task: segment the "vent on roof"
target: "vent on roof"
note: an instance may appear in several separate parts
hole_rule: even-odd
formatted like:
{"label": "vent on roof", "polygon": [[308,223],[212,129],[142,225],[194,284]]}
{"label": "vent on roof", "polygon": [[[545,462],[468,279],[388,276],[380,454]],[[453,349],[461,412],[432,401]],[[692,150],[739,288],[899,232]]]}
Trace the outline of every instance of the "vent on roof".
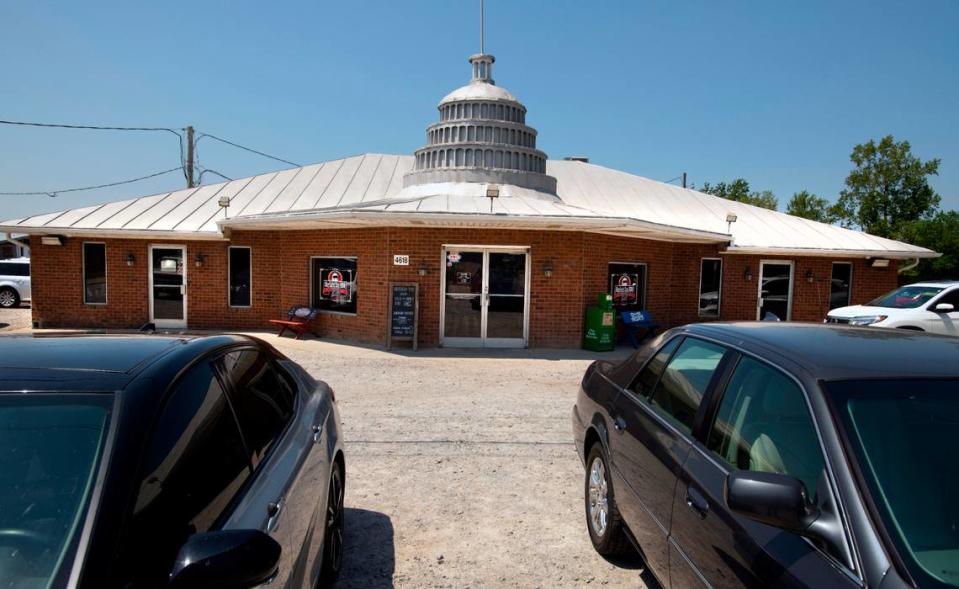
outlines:
{"label": "vent on roof", "polygon": [[588,163],[589,162],[589,158],[585,156],[569,156],[564,158],[564,160],[569,161],[573,161],[577,162]]}

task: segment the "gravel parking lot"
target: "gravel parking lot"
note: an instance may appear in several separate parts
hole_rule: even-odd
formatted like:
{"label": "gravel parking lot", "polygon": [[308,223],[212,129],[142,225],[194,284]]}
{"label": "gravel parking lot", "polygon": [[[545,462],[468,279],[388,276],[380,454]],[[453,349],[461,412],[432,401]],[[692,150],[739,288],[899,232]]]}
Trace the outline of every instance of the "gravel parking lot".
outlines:
{"label": "gravel parking lot", "polygon": [[[583,516],[583,468],[571,443],[570,412],[582,373],[596,355],[578,351],[479,351],[433,350],[394,353],[312,339],[300,341],[257,333],[334,388],[343,420],[347,459],[347,543],[344,568],[338,587],[372,589],[388,587],[655,587],[639,559],[613,564],[596,555],[590,544]],[[27,331],[30,325],[30,309],[0,310],[0,332]]]}
{"label": "gravel parking lot", "polygon": [[27,329],[31,327],[31,312],[28,304],[19,308],[7,309],[0,309],[0,332],[9,331],[13,331]]}
{"label": "gravel parking lot", "polygon": [[611,564],[597,555],[590,545],[583,518],[583,468],[571,443],[570,412],[581,375],[593,357],[586,353],[542,351],[471,352],[435,350],[398,354],[319,341],[268,340],[333,387],[341,410],[346,439],[348,531],[345,570],[338,587],[579,587],[590,585],[645,587],[647,578],[638,562]]}

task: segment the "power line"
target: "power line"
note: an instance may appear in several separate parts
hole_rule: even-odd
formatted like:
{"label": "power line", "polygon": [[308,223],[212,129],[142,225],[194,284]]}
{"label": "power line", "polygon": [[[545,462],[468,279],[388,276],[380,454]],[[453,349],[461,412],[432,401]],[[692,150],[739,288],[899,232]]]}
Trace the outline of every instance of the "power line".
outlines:
{"label": "power line", "polygon": [[0,192],[0,195],[7,196],[21,196],[44,195],[55,197],[59,194],[63,193],[74,192],[105,188],[128,184],[148,179],[180,170],[184,167],[178,165],[177,167],[136,178],[99,185],[93,186],[46,191],[18,192]]}
{"label": "power line", "polygon": [[207,137],[246,151],[271,159],[294,166],[299,167],[301,165],[281,158],[270,155],[248,147],[243,146],[238,144],[207,133],[201,133],[196,139],[195,143],[199,143],[202,138]]}
{"label": "power line", "polygon": [[177,131],[171,128],[159,127],[129,127],[107,126],[79,125],[42,123],[16,121],[0,120],[0,124],[54,128],[80,129],[95,130],[137,131],[164,131],[180,135]]}
{"label": "power line", "polygon": [[201,171],[197,179],[197,184],[202,184],[203,175],[208,173],[213,174],[222,178],[228,181],[234,180],[215,170],[198,165],[199,168],[201,168]]}

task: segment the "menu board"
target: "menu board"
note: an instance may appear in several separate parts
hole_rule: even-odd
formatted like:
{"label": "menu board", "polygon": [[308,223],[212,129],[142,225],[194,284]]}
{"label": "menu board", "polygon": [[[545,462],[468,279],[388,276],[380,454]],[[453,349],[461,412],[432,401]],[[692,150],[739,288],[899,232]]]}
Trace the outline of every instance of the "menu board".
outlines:
{"label": "menu board", "polygon": [[388,347],[392,347],[392,341],[411,341],[415,352],[417,347],[418,284],[392,283],[390,287],[390,299]]}

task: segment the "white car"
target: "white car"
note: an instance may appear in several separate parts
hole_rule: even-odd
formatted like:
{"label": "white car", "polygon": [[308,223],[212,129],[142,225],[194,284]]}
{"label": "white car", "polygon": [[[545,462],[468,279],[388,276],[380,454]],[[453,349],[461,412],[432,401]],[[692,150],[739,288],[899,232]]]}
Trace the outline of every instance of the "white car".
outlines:
{"label": "white car", "polygon": [[25,257],[0,260],[0,308],[9,308],[18,307],[22,302],[31,300],[30,259]]}
{"label": "white car", "polygon": [[900,287],[866,304],[839,308],[828,312],[826,323],[835,323],[906,329],[951,335],[959,335],[959,281],[942,281],[940,282],[923,282]]}

